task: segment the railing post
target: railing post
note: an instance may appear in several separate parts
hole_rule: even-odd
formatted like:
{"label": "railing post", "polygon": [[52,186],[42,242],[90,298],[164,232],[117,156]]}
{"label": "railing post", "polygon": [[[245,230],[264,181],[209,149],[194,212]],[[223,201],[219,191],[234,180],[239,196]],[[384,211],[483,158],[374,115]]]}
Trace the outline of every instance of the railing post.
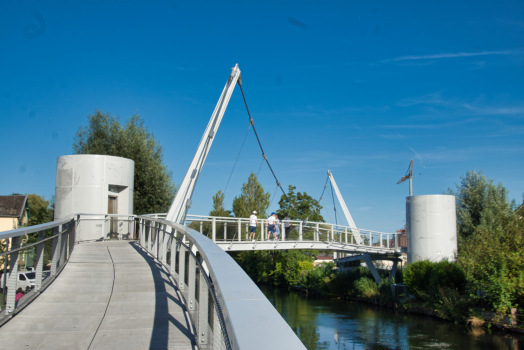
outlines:
{"label": "railing post", "polygon": [[212,219],[212,238],[213,242],[216,242],[216,219],[214,216]]}
{"label": "railing post", "polygon": [[179,275],[178,282],[178,287],[182,292],[185,288],[185,254],[186,250],[187,250],[185,246],[181,244],[179,248],[179,252],[178,277]]}
{"label": "railing post", "polygon": [[331,224],[331,241],[335,241],[334,230],[334,226],[335,225]]}
{"label": "railing post", "polygon": [[162,261],[165,265],[167,261],[167,248],[169,241],[169,236],[167,233],[167,225],[163,224],[161,225],[162,233],[162,238],[163,236],[162,243]]}
{"label": "railing post", "polygon": [[152,221],[148,221],[148,223],[146,227],[148,236],[147,241],[147,249],[148,253],[151,253],[152,245],[152,229],[151,225]]}
{"label": "railing post", "polygon": [[161,229],[161,225],[160,223],[156,223],[155,228],[155,250],[156,258],[159,260],[161,260],[160,256],[161,250],[161,242],[160,240],[161,236],[161,232],[160,227]]}
{"label": "railing post", "polygon": [[300,221],[299,226],[299,241],[302,241],[303,239],[303,223],[304,222]]}
{"label": "railing post", "polygon": [[241,218],[239,218],[238,221],[238,231],[237,229],[238,235],[238,240],[240,243],[241,239]]}
{"label": "railing post", "polygon": [[58,235],[53,238],[52,257],[51,272],[51,276],[55,276],[56,275],[57,267],[59,261],[60,253],[61,240],[61,236],[59,233],[62,229],[62,225],[58,225],[60,226],[54,228],[53,230],[56,235]]}
{"label": "railing post", "polygon": [[319,228],[319,223],[316,223],[316,229],[314,233],[314,241],[318,241],[320,240],[319,233],[320,233]]}
{"label": "railing post", "polygon": [[[16,302],[16,296],[18,276],[18,272],[19,250],[10,254],[10,266],[9,279],[7,285],[8,291],[6,303],[6,314],[10,314],[14,311]],[[10,250],[18,249],[20,246],[20,237],[12,237]],[[7,252],[7,246],[6,249]]]}
{"label": "railing post", "polygon": [[204,269],[200,269],[199,297],[198,316],[198,329],[197,340],[200,345],[207,345],[209,337],[208,333],[209,331],[208,321],[209,295],[209,288],[205,277],[205,273]]}
{"label": "railing post", "polygon": [[265,241],[266,233],[266,226],[264,224],[264,219],[262,219],[261,222],[261,241]]}
{"label": "railing post", "polygon": [[224,222],[224,241],[227,241],[227,222]]}
{"label": "railing post", "polygon": [[203,221],[200,221],[200,233],[203,234]]}
{"label": "railing post", "polygon": [[[4,304],[6,297],[5,293],[7,284],[7,267],[8,259],[9,255],[7,254],[3,256],[4,260],[3,273],[0,277],[1,279],[0,286],[4,286],[2,288],[2,293],[0,301],[0,310],[1,308],[1,304]],[[5,241],[6,247],[6,251],[9,246],[10,239],[8,237]]]}
{"label": "railing post", "polygon": [[143,222],[145,221],[141,218],[139,218],[138,221],[138,227],[139,241],[141,246],[143,247],[145,246],[144,235],[144,227]]}
{"label": "railing post", "polygon": [[188,310],[191,316],[192,320],[194,320],[194,315],[196,308],[196,299],[195,301],[196,293],[196,266],[195,257],[189,251],[189,267],[188,290],[188,295],[187,300]]}
{"label": "railing post", "polygon": [[[38,244],[37,248],[36,267],[35,285],[35,289],[38,293],[40,291],[42,286],[43,268],[44,250],[44,246],[45,242],[41,242],[43,243]],[[37,241],[39,242],[43,240],[45,237],[45,231],[39,231],[38,233],[38,237]]]}
{"label": "railing post", "polygon": [[281,224],[281,240],[284,241],[286,237],[285,236],[285,224],[283,221]]}
{"label": "railing post", "polygon": [[[61,246],[60,263],[61,267],[65,263],[67,254],[66,253],[67,248],[68,238],[69,235],[65,233],[60,233],[61,239]],[[67,225],[67,229],[64,231],[68,233],[70,229],[70,225],[69,224],[65,224]]]}
{"label": "railing post", "polygon": [[[176,277],[174,278],[176,279],[178,278],[178,274],[176,271],[176,254],[178,250],[179,246],[178,240],[176,238],[177,232],[176,230],[172,228],[171,231],[171,274]],[[175,282],[179,283],[178,281]]]}
{"label": "railing post", "polygon": [[399,235],[397,234],[395,234],[395,250],[398,250],[399,246],[399,242],[398,241]]}
{"label": "railing post", "polygon": [[369,231],[369,246],[372,246],[372,233],[373,232]]}

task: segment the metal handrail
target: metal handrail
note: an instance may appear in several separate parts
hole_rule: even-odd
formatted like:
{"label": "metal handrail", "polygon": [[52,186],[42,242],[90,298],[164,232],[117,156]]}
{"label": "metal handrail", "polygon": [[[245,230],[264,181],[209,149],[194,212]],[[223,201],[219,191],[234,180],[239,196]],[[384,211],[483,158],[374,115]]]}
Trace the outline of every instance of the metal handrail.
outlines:
{"label": "metal handrail", "polygon": [[[0,233],[0,239],[7,240],[6,251],[0,254],[4,259],[4,268],[0,284],[2,290],[0,304],[3,304],[5,299],[5,309],[0,311],[0,326],[21,310],[42,292],[58,275],[68,261],[74,247],[75,227],[75,219],[73,215],[63,219],[48,223],[7,231]],[[37,252],[35,274],[35,286],[33,291],[20,300],[20,302],[16,302],[16,296],[18,280],[18,268],[20,253],[21,251],[36,248]],[[52,241],[52,251],[50,276],[46,278],[43,273],[44,267],[44,246],[47,241]],[[37,242],[21,246],[20,237],[38,232]],[[54,231],[53,235],[49,237],[45,237],[45,232],[50,229]],[[9,258],[9,275],[7,272],[8,256]],[[7,296],[5,292],[7,288]]]}
{"label": "metal handrail", "polygon": [[[182,293],[188,307],[190,316],[197,335],[197,344],[209,346],[210,331],[207,322],[207,301],[202,305],[202,300],[197,302],[195,294],[197,281],[195,267],[200,266],[200,276],[206,275],[210,284],[199,283],[199,297],[210,293],[217,301],[218,311],[223,315],[217,319],[223,322],[224,341],[229,341],[230,349],[306,349],[292,330],[251,279],[234,260],[211,240],[198,232],[185,226],[161,219],[157,219],[150,216],[139,216],[140,227],[139,234],[140,245],[161,262],[171,274],[180,289],[187,292]],[[189,264],[187,283],[185,273],[186,266],[185,255],[186,250],[192,252]],[[168,250],[171,260],[168,264]],[[199,264],[197,256],[201,259]],[[178,262],[176,258],[178,251]]]}
{"label": "metal handrail", "polygon": [[[328,248],[335,242],[341,243],[345,247],[351,245],[356,245],[363,248],[368,247],[372,248],[398,251],[400,249],[399,244],[399,233],[388,233],[363,229],[328,223],[294,220],[288,220],[293,227],[292,233],[298,229],[298,237],[297,242],[329,242],[328,246],[323,248]],[[249,224],[249,218],[225,217],[216,217],[204,215],[187,215],[186,222],[203,222],[212,224],[213,239],[216,243],[231,241],[227,238],[227,234],[224,230],[224,238],[219,238],[215,236],[219,224],[224,224],[224,228],[229,224],[236,224],[239,228],[246,226],[246,231]],[[264,230],[267,219],[257,219],[257,228],[260,224],[263,232],[260,241],[267,241],[264,237]],[[303,236],[305,232],[313,232],[313,240],[305,240]],[[359,244],[351,242],[356,241],[354,233],[356,233],[363,238],[363,243]],[[166,215],[161,213],[159,214],[151,214],[147,217],[158,218]],[[285,230],[281,230],[281,239],[286,240]],[[242,242],[240,233],[237,241]],[[284,222],[280,221],[283,228]],[[235,244],[233,239],[230,244]],[[247,238],[244,242],[249,241]]]}

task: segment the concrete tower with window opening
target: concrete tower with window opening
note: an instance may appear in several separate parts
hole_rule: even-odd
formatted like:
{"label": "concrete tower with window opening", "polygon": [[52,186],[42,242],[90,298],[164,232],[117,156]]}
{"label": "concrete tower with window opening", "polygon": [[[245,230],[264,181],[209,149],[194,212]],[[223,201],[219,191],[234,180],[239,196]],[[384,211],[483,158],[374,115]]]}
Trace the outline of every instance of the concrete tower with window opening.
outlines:
{"label": "concrete tower with window opening", "polygon": [[104,214],[118,214],[122,215],[133,214],[134,170],[134,160],[114,156],[96,155],[65,155],[57,158],[55,201],[55,220],[63,218],[75,213],[92,214],[102,214],[98,216],[82,216],[76,231],[76,241],[96,240],[101,238],[105,239],[130,234],[130,230],[127,223],[119,222],[117,218],[106,218]]}

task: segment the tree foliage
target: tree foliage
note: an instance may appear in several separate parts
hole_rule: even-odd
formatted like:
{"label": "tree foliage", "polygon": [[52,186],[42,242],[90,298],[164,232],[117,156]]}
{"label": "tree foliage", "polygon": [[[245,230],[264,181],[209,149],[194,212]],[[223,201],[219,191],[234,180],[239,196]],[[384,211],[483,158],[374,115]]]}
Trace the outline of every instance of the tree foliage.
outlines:
{"label": "tree foliage", "polygon": [[289,185],[287,196],[282,195],[279,202],[280,208],[277,212],[280,219],[283,219],[287,215],[293,220],[305,220],[307,217],[309,221],[324,222],[323,216],[319,214],[322,207],[317,200],[314,199],[305,192],[299,192],[295,194],[296,186]]}
{"label": "tree foliage", "polygon": [[166,212],[169,208],[175,195],[176,189],[172,179],[172,174],[163,163],[163,148],[145,126],[142,118],[137,114],[128,119],[125,125],[121,124],[118,117],[114,117],[98,110],[92,115],[88,116],[88,126],[80,126],[74,138],[73,148],[74,154],[96,154],[116,156],[130,159],[135,162],[134,177],[134,214],[140,214]]}
{"label": "tree foliage", "polygon": [[508,200],[508,192],[500,182],[497,186],[481,172],[469,171],[458,186],[456,192],[450,191],[457,198],[457,217],[459,240],[457,262],[463,269],[472,287],[481,290],[486,300],[494,310],[504,312],[518,304],[524,302],[524,256],[522,248],[524,244],[523,225],[522,218],[514,212],[515,205]]}
{"label": "tree foliage", "polygon": [[248,182],[243,184],[240,196],[234,198],[233,203],[233,211],[236,217],[249,217],[255,209],[258,217],[266,217],[268,206],[269,208],[271,194],[265,191],[261,184],[259,182],[256,175],[252,172],[248,178]]}
{"label": "tree foliage", "polygon": [[210,216],[223,217],[229,217],[231,216],[231,212],[230,210],[226,210],[224,204],[225,195],[220,189],[213,197],[213,209],[211,210],[209,214]]}
{"label": "tree foliage", "polygon": [[28,225],[30,226],[37,225],[53,221],[54,214],[54,210],[51,202],[54,200],[49,201],[45,200],[45,198],[36,194],[29,194],[28,197],[29,216]]}

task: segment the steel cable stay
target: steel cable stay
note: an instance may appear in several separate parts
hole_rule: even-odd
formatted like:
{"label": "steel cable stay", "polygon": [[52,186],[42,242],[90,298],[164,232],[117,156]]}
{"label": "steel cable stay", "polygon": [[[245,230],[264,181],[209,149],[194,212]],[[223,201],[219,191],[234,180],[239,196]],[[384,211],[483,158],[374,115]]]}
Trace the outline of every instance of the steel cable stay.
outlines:
{"label": "steel cable stay", "polygon": [[331,191],[333,204],[334,208],[335,223],[338,227],[338,223],[336,207],[333,191],[333,186],[331,183]]}
{"label": "steel cable stay", "polygon": [[[238,82],[246,108],[249,118],[250,125],[252,126],[260,148],[262,153],[263,159],[261,166],[265,160],[275,180],[277,185],[277,190],[279,187],[283,194],[286,198],[291,208],[295,210],[296,212],[296,209],[292,202],[289,199],[289,198],[283,189],[280,182],[278,180],[275,173],[268,160],[255,127],[253,118],[251,117],[250,113],[242,86],[240,82]],[[260,173],[260,168],[259,171]]]}
{"label": "steel cable stay", "polygon": [[225,193],[227,189],[233,173],[234,171],[240,155],[245,143],[248,134],[251,127],[251,124],[250,124],[247,130],[243,141],[239,151],[236,159],[229,177],[224,190],[223,192]]}

